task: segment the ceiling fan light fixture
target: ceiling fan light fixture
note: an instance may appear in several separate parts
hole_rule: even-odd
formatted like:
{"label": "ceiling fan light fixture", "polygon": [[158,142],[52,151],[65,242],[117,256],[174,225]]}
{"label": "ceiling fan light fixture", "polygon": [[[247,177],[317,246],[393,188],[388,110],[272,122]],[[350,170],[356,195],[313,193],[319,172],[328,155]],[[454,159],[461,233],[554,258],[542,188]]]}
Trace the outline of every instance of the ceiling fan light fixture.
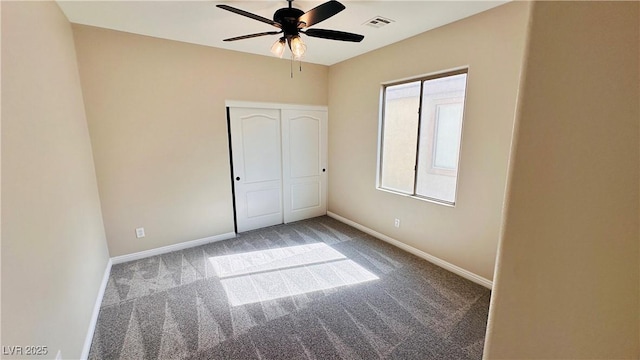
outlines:
{"label": "ceiling fan light fixture", "polygon": [[297,56],[294,53],[294,60],[301,60],[303,57],[305,53],[307,48],[305,44],[302,45],[303,49],[301,55]]}
{"label": "ceiling fan light fixture", "polygon": [[286,38],[282,37],[276,41],[272,46],[270,52],[271,50],[271,53],[278,57],[282,58],[284,52],[285,46],[285,39]]}
{"label": "ceiling fan light fixture", "polygon": [[343,31],[308,28],[332,17],[345,9],[345,6],[336,0],[329,0],[306,12],[292,6],[293,0],[287,0],[289,4],[287,8],[278,9],[273,16],[273,20],[224,4],[217,4],[218,8],[271,25],[279,30],[276,30],[250,34],[223,39],[225,42],[256,38],[268,35],[282,34],[280,38],[272,45],[270,51],[276,56],[282,58],[285,46],[288,46],[292,54],[292,60],[301,60],[305,54],[307,47],[300,37],[301,33],[311,37],[342,41],[359,42],[363,40],[364,36]]}
{"label": "ceiling fan light fixture", "polygon": [[290,42],[290,47],[293,54],[296,59],[298,59],[302,58],[302,57],[306,51],[306,46],[302,40],[299,35],[294,35],[296,36],[293,36]]}

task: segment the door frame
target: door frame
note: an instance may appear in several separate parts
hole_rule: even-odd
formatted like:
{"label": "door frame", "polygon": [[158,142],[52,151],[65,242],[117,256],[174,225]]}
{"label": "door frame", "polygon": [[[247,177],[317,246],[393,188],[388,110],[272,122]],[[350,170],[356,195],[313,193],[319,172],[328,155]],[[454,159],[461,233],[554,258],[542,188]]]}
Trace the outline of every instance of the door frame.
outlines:
{"label": "door frame", "polygon": [[226,100],[225,103],[226,108],[235,107],[249,108],[270,109],[293,110],[307,110],[328,111],[328,107],[323,105],[311,105],[299,104],[279,103],[257,102],[244,101]]}
{"label": "door frame", "polygon": [[[231,127],[230,108],[245,108],[268,109],[291,110],[306,110],[325,111],[327,114],[327,127],[329,117],[328,106],[322,105],[309,105],[301,104],[279,103],[245,101],[229,100],[225,100],[225,110],[227,126],[229,157],[230,176],[232,195],[232,204],[234,227],[234,232],[238,234],[236,211],[236,193],[234,181],[235,176],[233,168],[233,158],[231,136]],[[326,167],[328,172],[329,166],[329,161],[327,155],[327,163]],[[328,141],[326,145],[328,146]]]}

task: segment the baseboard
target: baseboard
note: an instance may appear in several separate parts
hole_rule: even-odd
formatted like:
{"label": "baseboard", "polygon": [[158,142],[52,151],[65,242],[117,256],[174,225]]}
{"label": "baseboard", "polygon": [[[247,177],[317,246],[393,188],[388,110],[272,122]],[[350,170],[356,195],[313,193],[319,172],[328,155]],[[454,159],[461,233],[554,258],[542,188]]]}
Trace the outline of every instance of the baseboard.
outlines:
{"label": "baseboard", "polygon": [[167,253],[180,250],[207,244],[210,243],[235,238],[236,234],[233,232],[218,235],[171,245],[134,253],[112,257],[111,260],[113,264],[118,264]]}
{"label": "baseboard", "polygon": [[108,282],[112,265],[158,255],[174,251],[181,250],[214,242],[229,239],[236,237],[236,233],[227,233],[219,235],[213,236],[186,242],[144,251],[110,258],[107,263],[103,277],[96,300],[81,355],[81,359],[85,360],[88,358],[101,305]]}
{"label": "baseboard", "polygon": [[487,288],[492,290],[493,282],[476,274],[448,262],[411,246],[371,229],[353,221],[336,214],[328,211],[326,215],[362,231],[388,243],[404,250],[428,261],[436,265]]}
{"label": "baseboard", "polygon": [[83,347],[81,355],[81,359],[85,360],[88,358],[91,345],[96,326],[102,300],[108,283],[110,272],[112,265],[112,261],[113,260],[109,259],[106,266],[101,284],[97,296],[89,326]]}

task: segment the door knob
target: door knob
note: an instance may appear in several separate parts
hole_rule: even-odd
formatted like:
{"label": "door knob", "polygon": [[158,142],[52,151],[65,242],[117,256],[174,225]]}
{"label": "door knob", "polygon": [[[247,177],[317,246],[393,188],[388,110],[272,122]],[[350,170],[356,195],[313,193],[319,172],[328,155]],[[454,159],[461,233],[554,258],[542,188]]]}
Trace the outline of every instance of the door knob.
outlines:
{"label": "door knob", "polygon": [[322,171],[323,172],[325,172],[327,170],[323,168]]}
{"label": "door knob", "polygon": [[240,179],[240,177],[236,177],[236,180],[239,181]]}

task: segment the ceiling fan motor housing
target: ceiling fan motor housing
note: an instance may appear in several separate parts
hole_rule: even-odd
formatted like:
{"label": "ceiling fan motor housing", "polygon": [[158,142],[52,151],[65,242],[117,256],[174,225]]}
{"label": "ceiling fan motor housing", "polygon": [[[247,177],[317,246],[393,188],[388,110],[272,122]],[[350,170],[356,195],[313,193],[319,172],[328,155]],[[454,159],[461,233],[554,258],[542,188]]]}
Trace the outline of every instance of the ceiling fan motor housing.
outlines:
{"label": "ceiling fan motor housing", "polygon": [[298,22],[298,18],[304,14],[304,11],[294,8],[281,8],[274,13],[273,20],[278,23],[282,24],[282,29],[285,35],[286,36],[290,36],[297,35],[299,29]]}

